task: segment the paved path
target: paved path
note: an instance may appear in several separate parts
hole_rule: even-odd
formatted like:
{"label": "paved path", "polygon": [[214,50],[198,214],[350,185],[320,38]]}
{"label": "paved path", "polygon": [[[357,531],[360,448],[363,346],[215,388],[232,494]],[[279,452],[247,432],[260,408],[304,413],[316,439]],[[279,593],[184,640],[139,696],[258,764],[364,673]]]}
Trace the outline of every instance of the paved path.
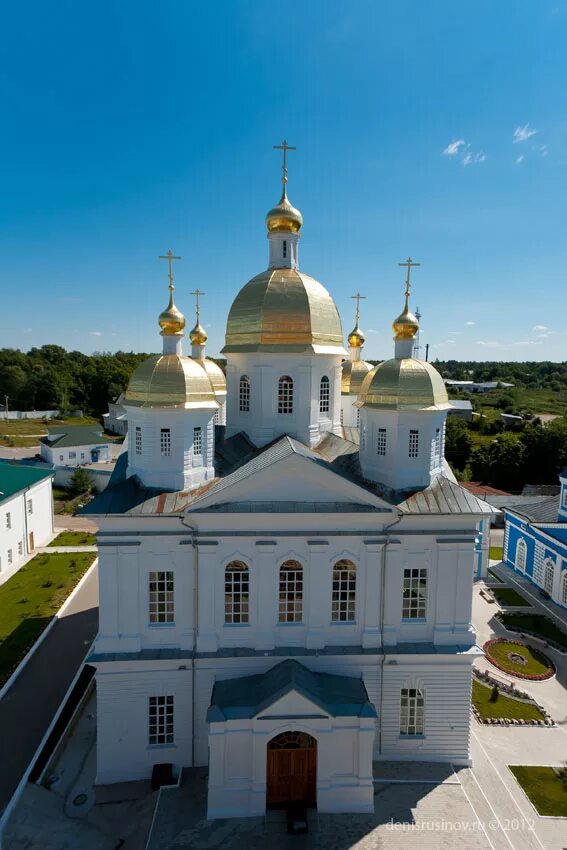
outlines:
{"label": "paved path", "polygon": [[56,531],[66,530],[79,531],[89,531],[94,533],[99,529],[96,523],[84,517],[79,516],[63,515],[54,515],[54,527]]}
{"label": "paved path", "polygon": [[5,808],[17,787],[40,743],[97,632],[98,626],[98,575],[96,567],[86,580],[77,594],[0,703],[0,725],[2,740],[2,758],[0,764],[0,815]]}

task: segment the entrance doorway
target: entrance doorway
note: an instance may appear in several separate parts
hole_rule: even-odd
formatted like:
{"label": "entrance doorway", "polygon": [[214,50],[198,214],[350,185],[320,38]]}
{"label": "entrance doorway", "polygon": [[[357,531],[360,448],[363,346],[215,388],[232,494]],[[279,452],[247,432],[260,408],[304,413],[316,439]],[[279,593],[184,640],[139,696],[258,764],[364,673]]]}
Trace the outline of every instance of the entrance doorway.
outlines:
{"label": "entrance doorway", "polygon": [[313,809],[316,805],[316,788],[317,742],[313,737],[304,732],[289,732],[280,734],[267,743],[267,774],[266,807],[271,808],[285,807],[291,803],[301,803]]}
{"label": "entrance doorway", "polygon": [[34,532],[29,532],[29,551],[30,553],[34,551],[35,546],[34,545]]}

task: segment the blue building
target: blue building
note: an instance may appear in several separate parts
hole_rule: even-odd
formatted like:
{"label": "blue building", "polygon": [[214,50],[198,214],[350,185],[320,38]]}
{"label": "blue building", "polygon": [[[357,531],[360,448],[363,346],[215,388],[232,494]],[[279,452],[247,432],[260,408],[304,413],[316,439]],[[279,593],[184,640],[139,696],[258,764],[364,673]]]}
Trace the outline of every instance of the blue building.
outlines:
{"label": "blue building", "polygon": [[553,601],[562,607],[567,608],[567,469],[560,474],[561,490],[559,495],[550,497],[538,503],[531,505],[505,508],[504,562],[526,577],[537,587],[547,592]]}

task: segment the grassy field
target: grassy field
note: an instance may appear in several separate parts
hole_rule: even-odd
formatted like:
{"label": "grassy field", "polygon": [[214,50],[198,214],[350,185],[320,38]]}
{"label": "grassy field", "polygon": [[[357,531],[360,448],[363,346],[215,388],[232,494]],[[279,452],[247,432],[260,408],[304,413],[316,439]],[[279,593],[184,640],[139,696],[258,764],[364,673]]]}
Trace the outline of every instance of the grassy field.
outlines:
{"label": "grassy field", "polygon": [[495,702],[490,701],[492,687],[484,684],[473,678],[472,695],[473,704],[483,719],[494,718],[522,719],[527,720],[545,720],[544,715],[534,703],[527,703],[511,698],[501,692]]}
{"label": "grassy field", "polygon": [[[488,652],[497,662],[501,669],[512,674],[543,675],[548,671],[549,665],[542,655],[528,646],[515,644],[515,643],[504,641],[500,643],[493,644],[488,648]],[[526,664],[513,661],[508,656],[512,653],[521,656],[526,660]]]}
{"label": "grassy field", "polygon": [[503,397],[513,396],[517,408],[528,410],[535,414],[544,413],[565,415],[567,411],[567,391],[558,392],[548,389],[532,389],[516,387],[512,389],[494,390],[484,393],[474,394],[475,406],[482,408],[482,412],[486,412],[487,408],[495,408],[498,401]]}
{"label": "grassy field", "polygon": [[43,434],[47,434],[47,428],[56,427],[60,425],[100,425],[100,421],[92,417],[84,417],[82,418],[72,418],[61,420],[23,420],[10,420],[0,419],[0,435],[15,435],[19,436]]}
{"label": "grassy field", "polygon": [[39,636],[95,558],[95,553],[38,554],[0,587],[0,685],[5,681]]}
{"label": "grassy field", "polygon": [[509,765],[509,768],[540,815],[567,817],[567,783],[562,781],[552,766],[529,766]]}
{"label": "grassy field", "polygon": [[493,589],[494,596],[499,603],[504,606],[516,606],[529,607],[530,603],[513,588],[499,588],[497,587]]}
{"label": "grassy field", "polygon": [[65,546],[92,546],[96,545],[96,539],[95,535],[88,532],[72,531],[63,531],[49,544],[50,547]]}
{"label": "grassy field", "polygon": [[519,632],[526,631],[533,632],[545,639],[552,640],[567,649],[567,633],[559,628],[555,623],[545,616],[540,614],[518,613],[503,613],[501,619],[503,625]]}
{"label": "grassy field", "polygon": [[501,561],[503,557],[503,547],[495,546],[489,546],[489,559],[493,560],[497,560]]}

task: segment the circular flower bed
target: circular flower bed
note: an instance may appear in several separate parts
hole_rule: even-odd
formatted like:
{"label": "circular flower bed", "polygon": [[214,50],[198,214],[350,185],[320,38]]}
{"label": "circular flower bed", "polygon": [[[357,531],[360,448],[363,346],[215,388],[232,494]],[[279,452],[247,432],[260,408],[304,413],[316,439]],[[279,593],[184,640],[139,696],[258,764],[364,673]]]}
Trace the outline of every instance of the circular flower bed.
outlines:
{"label": "circular flower bed", "polygon": [[498,638],[487,641],[483,646],[487,659],[497,668],[507,673],[520,678],[538,681],[547,679],[554,675],[555,668],[551,660],[541,652],[521,642],[508,640],[504,638]]}

